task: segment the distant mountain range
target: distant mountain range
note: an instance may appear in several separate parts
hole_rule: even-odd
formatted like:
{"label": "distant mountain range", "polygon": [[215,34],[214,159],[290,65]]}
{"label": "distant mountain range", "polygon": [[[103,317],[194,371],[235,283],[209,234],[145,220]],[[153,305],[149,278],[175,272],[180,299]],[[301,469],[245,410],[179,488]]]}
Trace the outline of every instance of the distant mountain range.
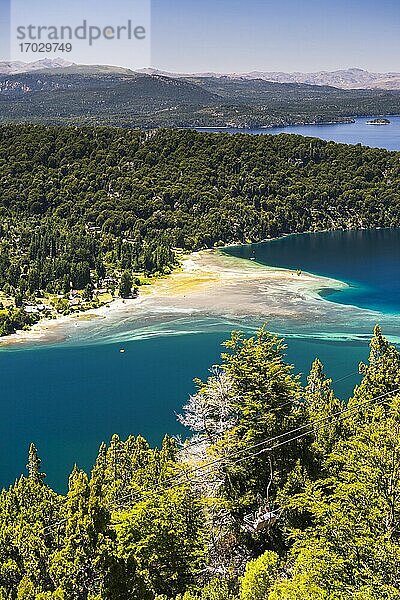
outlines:
{"label": "distant mountain range", "polygon": [[0,75],[12,75],[36,72],[76,74],[133,74],[135,71],[122,67],[103,65],[81,65],[59,58],[55,59],[44,59],[29,63],[18,61],[4,62],[0,62]]}
{"label": "distant mountain range", "polygon": [[[100,65],[79,65],[60,59],[45,59],[32,63],[12,62],[0,63],[0,122],[37,122],[51,124],[99,124],[129,127],[217,127],[254,128],[306,123],[342,122],[358,115],[387,115],[400,113],[400,88],[368,89],[366,85],[367,76],[365,71],[353,70],[337,72],[335,82],[341,81],[341,86],[332,86],[333,77],[304,82],[269,80],[270,75],[257,73],[237,75],[209,74],[180,75],[151,70],[136,72],[124,68]],[[358,84],[363,76],[365,83],[358,88],[354,88],[356,77]]]}
{"label": "distant mountain range", "polygon": [[[194,73],[175,73],[149,68],[138,71],[138,73],[149,75],[157,75],[172,78],[189,79],[196,78],[216,78],[256,80],[261,80],[279,83],[296,83],[320,86],[329,86],[344,89],[372,89],[395,90],[400,89],[400,73],[393,72],[383,73],[374,73],[358,68],[354,68],[332,71],[321,71],[309,73],[297,72],[291,73],[279,72],[257,71],[242,73],[216,73],[212,72]],[[0,75],[28,73],[44,71],[56,73],[81,74],[108,74],[133,75],[133,70],[122,67],[103,65],[79,65],[60,58],[39,60],[31,63],[25,63],[20,61],[10,62],[0,62]]]}
{"label": "distant mountain range", "polygon": [[246,73],[203,73],[189,74],[171,73],[154,69],[143,69],[141,73],[164,75],[170,77],[186,78],[191,77],[210,77],[236,79],[245,79],[249,80],[259,79],[272,82],[283,83],[298,83],[310,85],[329,86],[344,89],[400,89],[400,73],[372,73],[362,69],[354,68],[349,69],[332,71],[322,71],[311,73],[294,72],[296,73],[254,71]]}

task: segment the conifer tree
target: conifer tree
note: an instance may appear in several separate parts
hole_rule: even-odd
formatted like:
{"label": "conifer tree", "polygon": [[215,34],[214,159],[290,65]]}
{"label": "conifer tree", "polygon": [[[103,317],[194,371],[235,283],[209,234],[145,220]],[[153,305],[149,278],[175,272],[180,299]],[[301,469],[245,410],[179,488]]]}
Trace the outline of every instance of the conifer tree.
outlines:
{"label": "conifer tree", "polygon": [[[396,347],[388,342],[388,341],[383,335],[380,327],[378,324],[374,330],[374,334],[370,343],[370,351],[368,364],[360,363],[360,372],[363,377],[360,385],[355,388],[353,397],[349,401],[349,407],[356,409],[354,416],[351,420],[346,419],[346,422],[353,427],[359,425],[363,426],[366,417],[373,418],[376,411],[381,412],[381,407],[385,407],[389,406],[395,390],[400,389],[400,354]],[[383,396],[377,408],[372,399]]]}
{"label": "conifer tree", "polygon": [[110,516],[102,501],[100,480],[96,477],[89,483],[87,475],[75,466],[69,478],[69,489],[66,500],[66,518],[65,530],[62,548],[54,554],[51,563],[50,571],[56,585],[61,590],[72,600],[78,600],[99,594],[105,594],[103,598],[108,599],[107,590],[114,585],[109,579],[109,574],[115,563],[113,556],[113,531],[109,528]]}
{"label": "conifer tree", "polygon": [[37,483],[42,483],[47,474],[40,472],[41,460],[39,457],[37,449],[35,445],[31,442],[29,449],[28,458],[28,462],[26,466],[29,474],[29,478]]}
{"label": "conifer tree", "polygon": [[[304,423],[305,417],[304,410],[299,401],[301,394],[300,379],[292,374],[293,367],[285,363],[284,356],[285,346],[283,341],[262,328],[257,332],[256,336],[246,339],[240,333],[233,333],[231,339],[224,344],[229,351],[222,355],[223,360],[222,369],[231,380],[233,385],[233,406],[236,416],[235,426],[224,436],[219,446],[226,456],[241,449],[245,452],[247,448],[276,436],[281,436]],[[229,474],[227,485],[228,496],[235,497],[239,502],[255,506],[256,497],[265,498],[272,474],[273,482],[270,492],[273,498],[278,486],[283,486],[297,461],[304,454],[304,445],[302,441],[291,443],[275,451],[273,442],[268,453],[251,452],[248,459],[226,469]]]}
{"label": "conifer tree", "polygon": [[[325,376],[323,365],[318,358],[313,363],[308,377],[304,395],[308,421],[310,422],[310,426],[315,423],[315,432],[312,452],[318,457],[319,463],[328,457],[336,442],[343,436],[343,425],[341,421],[334,418],[334,415],[338,413],[345,408],[344,403],[336,398],[331,387],[331,380]],[[331,415],[333,419],[328,419]]]}
{"label": "conifer tree", "polygon": [[122,275],[121,277],[120,286],[120,294],[121,298],[127,298],[131,297],[132,293],[132,288],[133,282],[131,273],[127,270],[125,270]]}

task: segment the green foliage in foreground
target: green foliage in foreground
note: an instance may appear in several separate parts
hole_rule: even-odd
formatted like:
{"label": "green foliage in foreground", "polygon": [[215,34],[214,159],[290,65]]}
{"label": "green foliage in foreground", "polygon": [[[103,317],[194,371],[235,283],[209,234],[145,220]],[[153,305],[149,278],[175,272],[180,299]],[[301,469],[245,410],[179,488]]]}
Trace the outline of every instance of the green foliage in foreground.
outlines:
{"label": "green foliage in foreground", "polygon": [[[192,437],[184,445],[166,436],[160,449],[152,449],[141,436],[122,441],[115,434],[109,446],[102,444],[90,478],[76,466],[70,476],[67,496],[57,494],[47,486],[35,445],[29,447],[28,475],[0,494],[0,599],[5,600],[317,600],[376,600],[400,598],[400,355],[376,327],[368,363],[360,365],[362,381],[347,404],[337,400],[320,362],[316,359],[304,388],[284,360],[284,343],[263,329],[249,340],[235,332],[227,343],[221,364],[212,368],[208,382],[198,381],[198,392],[190,398],[179,419],[192,430]],[[260,506],[272,475],[268,501],[280,515],[276,525],[257,534],[243,528],[245,515]]]}
{"label": "green foliage in foreground", "polygon": [[[347,146],[299,136],[273,136],[223,135],[174,130],[137,131],[108,128],[49,127],[26,125],[0,126],[0,290],[8,301],[14,297],[17,309],[35,303],[37,298],[52,297],[59,312],[65,312],[72,292],[80,289],[88,303],[102,294],[100,290],[113,293],[120,288],[121,296],[131,296],[131,283],[139,274],[168,274],[176,263],[175,247],[189,251],[232,242],[256,241],[286,233],[323,229],[400,226],[400,168],[399,153],[357,146]],[[22,312],[0,316],[0,335],[12,332],[18,327],[31,324],[32,317]]]}

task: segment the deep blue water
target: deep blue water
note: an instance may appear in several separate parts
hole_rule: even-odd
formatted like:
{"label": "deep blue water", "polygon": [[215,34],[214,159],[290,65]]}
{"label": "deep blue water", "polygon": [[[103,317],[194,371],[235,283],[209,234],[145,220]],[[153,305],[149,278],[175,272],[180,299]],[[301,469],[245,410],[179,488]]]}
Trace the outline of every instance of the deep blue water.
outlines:
{"label": "deep blue water", "polygon": [[[165,432],[176,434],[183,433],[175,417],[194,388],[193,377],[207,377],[207,368],[218,360],[221,342],[228,337],[233,326],[222,319],[220,323],[197,322],[194,317],[190,328],[187,318],[182,331],[170,336],[173,325],[168,326],[169,336],[154,329],[146,339],[129,335],[133,323],[120,324],[114,342],[111,335],[95,344],[78,335],[68,344],[0,351],[0,377],[2,409],[0,424],[0,485],[8,485],[23,472],[29,443],[34,440],[39,449],[48,483],[61,491],[66,489],[67,477],[75,462],[87,471],[91,468],[100,443],[118,432],[122,436],[141,433],[152,443],[159,443]],[[386,334],[400,334],[396,313],[400,311],[399,270],[399,231],[376,231],[293,236],[267,244],[230,250],[245,257],[254,251],[257,259],[269,264],[301,269],[347,281],[353,285],[347,291],[330,293],[329,300],[377,309],[386,313]],[[276,330],[288,334],[287,359],[296,365],[296,372],[307,373],[314,357],[319,356],[326,366],[326,372],[336,381],[335,388],[338,395],[347,398],[358,378],[355,372],[359,361],[366,358],[371,318],[358,332],[359,323],[312,323],[302,329],[291,324],[277,325]],[[388,127],[365,126],[366,119],[358,119],[354,125],[308,126],[283,129],[287,134],[292,132],[345,142],[400,149],[400,118],[396,116]],[[280,133],[278,130],[262,130],[254,133]],[[120,354],[121,338],[126,352]],[[343,337],[351,328],[351,336]],[[118,338],[125,327],[125,336]],[[197,333],[187,334],[191,328]]]}
{"label": "deep blue water", "polygon": [[180,433],[174,411],[179,412],[189,392],[193,391],[192,379],[197,375],[206,375],[208,366],[217,359],[220,336],[214,334],[207,336],[194,336],[162,337],[124,344],[125,354],[119,353],[120,344],[111,344],[45,347],[0,353],[1,374],[2,416],[0,423],[0,482],[6,485],[23,471],[29,442],[34,441],[39,448],[48,481],[59,489],[65,488],[68,473],[76,463],[87,470],[91,468],[101,441],[108,441],[116,431],[121,437],[140,433],[152,443],[159,443],[165,432]]}
{"label": "deep blue water", "polygon": [[[198,376],[206,379],[209,366],[218,362],[222,341],[229,337],[230,327],[222,326],[218,332],[145,339],[124,343],[125,354],[119,353],[120,344],[111,344],[46,347],[0,352],[2,407],[2,418],[0,422],[0,482],[7,486],[24,470],[29,443],[33,440],[39,449],[48,482],[61,491],[65,490],[68,474],[76,463],[87,471],[92,467],[101,440],[108,441],[116,431],[124,438],[130,434],[141,434],[154,444],[158,444],[165,433],[184,434],[175,417],[195,387],[192,380]],[[290,340],[287,355],[289,361],[296,364],[296,372],[307,373],[316,354],[330,369],[329,374],[335,379],[356,370],[358,361],[367,355],[366,343],[353,342],[348,344],[319,341],[312,342],[300,338]],[[335,385],[337,392],[346,394],[357,379],[355,375]]]}
{"label": "deep blue water", "polygon": [[230,248],[225,252],[240,258],[254,259],[263,264],[291,269],[298,269],[347,282],[349,286],[347,290],[331,291],[325,295],[330,301],[357,306],[395,315],[400,313],[400,229],[381,229],[379,230],[351,231],[340,231],[293,235],[263,243],[240,247]]}
{"label": "deep blue water", "polygon": [[389,116],[390,125],[379,126],[367,125],[367,121],[375,117],[358,117],[354,119],[354,123],[331,124],[325,125],[302,125],[249,130],[245,129],[201,129],[208,131],[218,131],[232,133],[267,134],[271,134],[275,135],[280,133],[293,134],[315,137],[330,141],[334,141],[339,143],[354,144],[360,143],[367,146],[385,148],[389,150],[400,150],[400,116]]}

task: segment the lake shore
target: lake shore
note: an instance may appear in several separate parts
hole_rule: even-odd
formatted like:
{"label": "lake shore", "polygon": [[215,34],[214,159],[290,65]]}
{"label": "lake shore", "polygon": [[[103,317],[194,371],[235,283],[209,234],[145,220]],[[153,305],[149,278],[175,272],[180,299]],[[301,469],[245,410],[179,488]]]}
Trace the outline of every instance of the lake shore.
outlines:
{"label": "lake shore", "polygon": [[66,338],[63,334],[63,328],[69,325],[76,324],[83,322],[88,322],[94,319],[105,318],[110,314],[121,309],[122,303],[126,301],[119,299],[115,300],[98,308],[85,312],[76,313],[72,315],[61,315],[54,318],[44,318],[32,326],[29,330],[23,331],[20,330],[13,334],[0,338],[0,348],[4,347],[30,344],[35,343],[44,343],[60,341]]}
{"label": "lake shore", "polygon": [[74,315],[42,320],[27,331],[21,331],[0,340],[0,348],[55,343],[74,337],[82,329],[90,330],[94,323],[99,324],[102,320],[108,328],[128,319],[152,321],[190,315],[219,316],[240,320],[247,317],[253,317],[258,320],[285,319],[299,321],[315,319],[316,311],[324,314],[325,319],[332,309],[332,304],[318,295],[321,290],[346,288],[346,284],[335,280],[304,273],[270,267],[225,255],[220,250],[205,250],[182,257],[181,268],[170,275],[154,281],[151,285],[141,287],[138,298],[124,300],[118,299],[103,307]]}

